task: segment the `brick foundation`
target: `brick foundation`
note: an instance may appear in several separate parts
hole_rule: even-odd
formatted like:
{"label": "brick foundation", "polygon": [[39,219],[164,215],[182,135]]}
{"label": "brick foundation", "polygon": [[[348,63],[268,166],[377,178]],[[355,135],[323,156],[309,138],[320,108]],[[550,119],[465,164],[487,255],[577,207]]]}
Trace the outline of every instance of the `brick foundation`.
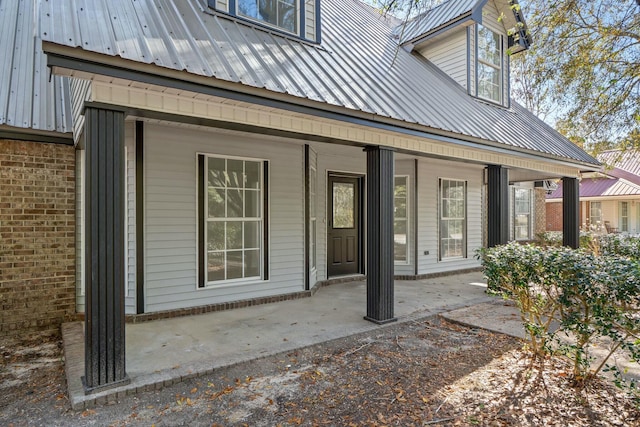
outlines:
{"label": "brick foundation", "polygon": [[64,320],[72,317],[75,312],[75,147],[65,145],[7,140],[0,141],[0,337],[38,331],[57,331]]}

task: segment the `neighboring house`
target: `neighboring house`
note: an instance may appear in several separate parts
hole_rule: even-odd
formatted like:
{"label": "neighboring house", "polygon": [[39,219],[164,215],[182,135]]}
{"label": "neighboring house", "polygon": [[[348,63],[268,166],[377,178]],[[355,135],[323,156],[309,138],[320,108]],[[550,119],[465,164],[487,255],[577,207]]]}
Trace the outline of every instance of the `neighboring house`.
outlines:
{"label": "neighboring house", "polygon": [[[609,150],[598,155],[598,160],[605,165],[601,172],[586,175],[580,182],[580,223],[582,228],[605,232],[640,233],[640,153],[634,150],[630,151]],[[557,189],[547,196],[546,205],[547,231],[562,231],[562,200],[563,190],[561,182]]]}
{"label": "neighboring house", "polygon": [[33,1],[0,0],[0,116],[0,336],[19,335],[24,337],[28,331],[59,330],[60,323],[74,315],[76,311],[75,296],[75,150],[73,146],[69,86],[66,78],[51,75],[41,49],[34,18],[38,13],[37,3]]}
{"label": "neighboring house", "polygon": [[566,245],[578,246],[578,179],[583,171],[596,171],[600,164],[509,97],[509,57],[531,43],[520,10],[507,0],[449,1],[414,20],[402,30],[358,0],[315,0],[283,2],[180,0],[42,1],[35,17],[40,20],[39,36],[54,81],[69,79],[77,169],[77,312],[85,312],[85,383],[88,392],[125,382],[124,315],[150,318],[228,308],[308,295],[319,283],[366,275],[367,283],[366,313],[366,319],[382,324],[394,320],[393,277],[413,278],[477,268],[476,249],[527,238],[535,231],[536,182],[560,178],[565,182],[564,235]]}

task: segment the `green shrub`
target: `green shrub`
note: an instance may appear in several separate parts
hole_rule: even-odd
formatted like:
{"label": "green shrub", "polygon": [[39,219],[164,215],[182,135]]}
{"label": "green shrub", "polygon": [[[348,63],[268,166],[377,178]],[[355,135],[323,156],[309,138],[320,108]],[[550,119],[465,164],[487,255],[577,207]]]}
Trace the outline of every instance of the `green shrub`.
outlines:
{"label": "green shrub", "polygon": [[[573,375],[576,381],[584,382],[602,370],[614,371],[618,385],[622,384],[622,374],[607,363],[615,350],[623,350],[630,359],[636,361],[640,360],[640,319],[638,315],[640,304],[640,288],[639,239],[603,236],[592,239],[589,249],[573,250],[567,247],[523,245],[513,243],[489,249],[481,249],[478,255],[482,262],[490,291],[501,294],[506,298],[515,301],[520,311],[527,338],[528,347],[537,357],[558,354],[571,358],[573,365]],[[607,336],[613,344],[610,353],[602,363],[594,367],[590,352],[595,340]]]}

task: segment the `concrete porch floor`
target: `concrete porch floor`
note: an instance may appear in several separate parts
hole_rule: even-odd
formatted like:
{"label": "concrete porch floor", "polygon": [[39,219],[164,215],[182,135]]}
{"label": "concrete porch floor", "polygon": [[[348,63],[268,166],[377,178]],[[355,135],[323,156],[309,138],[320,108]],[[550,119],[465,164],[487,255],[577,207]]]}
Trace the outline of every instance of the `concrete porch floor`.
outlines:
{"label": "concrete porch floor", "polygon": [[[366,312],[366,281],[354,281],[321,288],[313,297],[218,312],[126,325],[126,370],[131,382],[125,385],[86,396],[80,380],[84,372],[84,347],[83,324],[79,322],[64,324],[62,329],[69,396],[72,407],[78,409],[114,400],[125,395],[147,390],[158,389],[197,376],[205,375],[219,368],[383,327],[362,319]],[[476,272],[422,280],[395,282],[395,314],[400,323],[464,307],[488,302],[496,299],[485,294],[486,285],[480,272]]]}

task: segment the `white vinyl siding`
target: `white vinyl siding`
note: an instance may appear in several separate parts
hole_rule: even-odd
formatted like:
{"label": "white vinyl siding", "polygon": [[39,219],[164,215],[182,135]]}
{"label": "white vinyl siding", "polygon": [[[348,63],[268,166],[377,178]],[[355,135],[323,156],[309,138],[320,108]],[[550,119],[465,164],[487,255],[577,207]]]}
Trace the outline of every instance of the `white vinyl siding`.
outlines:
{"label": "white vinyl siding", "polygon": [[429,60],[463,87],[467,88],[467,43],[466,28],[461,28],[451,34],[446,36],[431,43],[426,47],[417,51],[423,56]]}
{"label": "white vinyl siding", "polygon": [[[213,130],[148,123],[145,128],[145,275],[146,311],[150,312],[302,291],[303,287],[304,262],[303,255],[304,236],[303,175],[304,170],[302,145],[279,142],[270,137],[245,136]],[[252,158],[259,152],[261,157],[269,161],[268,204],[269,244],[268,279],[233,286],[202,288],[197,287],[197,205],[196,185],[197,167],[196,154],[204,152],[224,156]]]}
{"label": "white vinyl siding", "polygon": [[[476,249],[482,247],[482,214],[481,193],[483,174],[483,166],[466,164],[427,158],[420,158],[418,165],[418,263],[418,274],[429,274],[478,267],[480,262],[473,256]],[[439,177],[462,181],[466,181],[467,188],[466,209],[466,257],[439,261],[438,233],[439,221],[438,203],[439,199]]]}
{"label": "white vinyl siding", "polygon": [[224,12],[228,12],[229,10],[228,0],[216,0],[216,9]]}
{"label": "white vinyl siding", "polygon": [[316,40],[316,2],[321,0],[303,0],[305,9],[305,37],[309,40]]}

